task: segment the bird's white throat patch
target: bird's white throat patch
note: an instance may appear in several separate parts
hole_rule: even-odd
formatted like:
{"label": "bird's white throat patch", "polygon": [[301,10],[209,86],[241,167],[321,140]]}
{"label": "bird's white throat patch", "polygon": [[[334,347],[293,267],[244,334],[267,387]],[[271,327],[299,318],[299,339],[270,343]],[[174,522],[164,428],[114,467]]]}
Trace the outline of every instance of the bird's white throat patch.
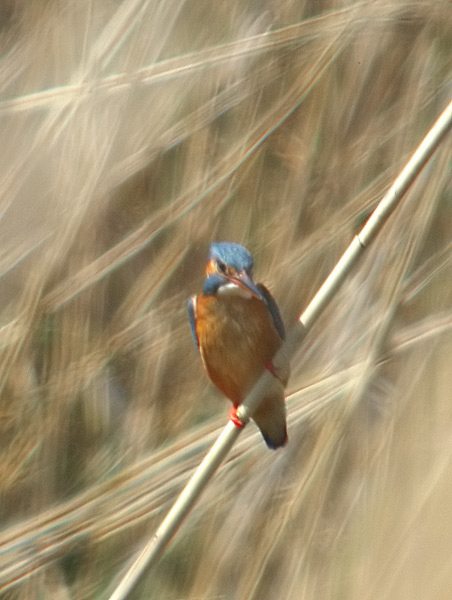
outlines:
{"label": "bird's white throat patch", "polygon": [[252,299],[252,293],[246,289],[238,285],[231,282],[223,285],[218,288],[218,295],[223,296],[238,296],[247,299]]}

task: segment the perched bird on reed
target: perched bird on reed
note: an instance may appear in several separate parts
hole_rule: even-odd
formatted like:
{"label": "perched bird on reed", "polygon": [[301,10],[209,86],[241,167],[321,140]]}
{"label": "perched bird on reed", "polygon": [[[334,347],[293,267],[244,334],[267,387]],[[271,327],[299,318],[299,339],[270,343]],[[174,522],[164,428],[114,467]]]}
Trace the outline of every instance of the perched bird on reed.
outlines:
{"label": "perched bird on reed", "polygon": [[289,377],[289,362],[283,358],[275,364],[274,357],[285,337],[284,325],[276,302],[264,285],[254,282],[252,276],[253,258],[247,249],[237,243],[219,242],[211,245],[202,292],[188,300],[188,310],[192,333],[211,381],[234,403],[229,416],[237,427],[244,427],[236,412],[239,406],[265,369],[269,370],[273,376],[270,385],[253,417],[269,448],[275,449],[287,443],[286,414],[284,389]]}

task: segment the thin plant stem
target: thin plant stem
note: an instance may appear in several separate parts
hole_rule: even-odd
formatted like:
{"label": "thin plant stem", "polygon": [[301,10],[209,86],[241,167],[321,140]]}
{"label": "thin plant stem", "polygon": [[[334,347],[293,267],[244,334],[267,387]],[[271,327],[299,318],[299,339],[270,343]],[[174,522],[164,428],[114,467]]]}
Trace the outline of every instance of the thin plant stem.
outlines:
{"label": "thin plant stem", "polygon": [[[448,132],[452,124],[452,100],[436,121],[361,229],[355,236],[332,271],[299,318],[297,324],[292,330],[287,340],[275,358],[276,362],[280,353],[290,356],[328,304],[353,268],[359,258],[381,230],[427,162]],[[142,549],[109,598],[109,600],[124,600],[131,592],[145,572],[156,563],[166,547],[177,531],[204,489],[234,444],[241,431],[229,420],[222,432],[192,476],[152,537]],[[267,370],[260,378],[237,412],[239,418],[246,424],[256,409],[272,376]]]}

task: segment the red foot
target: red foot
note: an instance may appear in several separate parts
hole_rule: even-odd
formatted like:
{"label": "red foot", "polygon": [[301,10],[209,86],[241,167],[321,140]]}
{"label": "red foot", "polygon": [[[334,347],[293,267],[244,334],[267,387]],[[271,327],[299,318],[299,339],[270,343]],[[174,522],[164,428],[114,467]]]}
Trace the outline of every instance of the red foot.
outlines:
{"label": "red foot", "polygon": [[275,370],[275,368],[272,362],[273,361],[267,361],[269,362],[265,363],[265,368],[273,375],[277,378],[278,378],[278,376]]}
{"label": "red foot", "polygon": [[245,423],[237,416],[237,408],[238,407],[234,406],[230,409],[229,416],[230,419],[236,427],[240,429],[244,427]]}

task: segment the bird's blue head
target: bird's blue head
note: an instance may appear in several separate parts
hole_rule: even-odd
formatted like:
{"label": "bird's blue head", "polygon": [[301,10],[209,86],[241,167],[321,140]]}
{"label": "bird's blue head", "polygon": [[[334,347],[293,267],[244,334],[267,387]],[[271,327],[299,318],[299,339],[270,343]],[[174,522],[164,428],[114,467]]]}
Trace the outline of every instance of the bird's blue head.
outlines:
{"label": "bird's blue head", "polygon": [[249,251],[244,247],[236,243],[224,242],[215,242],[210,245],[209,259],[206,269],[206,278],[203,290],[204,294],[236,295],[249,298],[254,296],[262,300],[262,293],[252,279],[253,259]]}
{"label": "bird's blue head", "polygon": [[209,254],[209,260],[215,263],[219,266],[223,266],[232,269],[236,272],[246,271],[251,277],[253,266],[253,259],[251,253],[244,247],[237,243],[223,242],[216,242],[211,244]]}

